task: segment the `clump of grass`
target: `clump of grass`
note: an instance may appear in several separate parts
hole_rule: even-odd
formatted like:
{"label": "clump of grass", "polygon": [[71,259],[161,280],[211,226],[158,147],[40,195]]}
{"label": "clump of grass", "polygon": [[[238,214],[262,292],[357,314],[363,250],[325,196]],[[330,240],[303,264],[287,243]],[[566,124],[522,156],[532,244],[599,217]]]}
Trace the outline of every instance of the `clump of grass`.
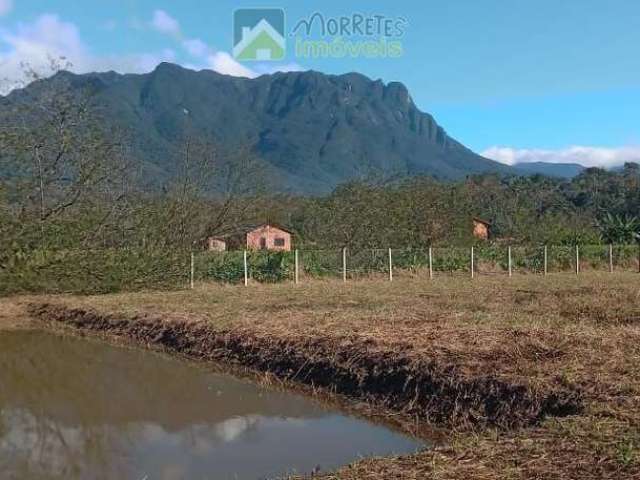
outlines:
{"label": "clump of grass", "polygon": [[617,446],[618,457],[620,462],[623,466],[628,467],[635,463],[637,460],[638,452],[638,448],[637,439],[627,438],[619,442]]}

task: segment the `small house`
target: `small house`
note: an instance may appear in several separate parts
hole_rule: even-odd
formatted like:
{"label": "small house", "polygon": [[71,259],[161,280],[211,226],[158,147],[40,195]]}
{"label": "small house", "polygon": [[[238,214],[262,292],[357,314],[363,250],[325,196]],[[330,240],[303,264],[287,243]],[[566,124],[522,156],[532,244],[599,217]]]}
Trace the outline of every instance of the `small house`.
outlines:
{"label": "small house", "polygon": [[280,226],[272,224],[261,224],[255,226],[247,227],[227,236],[207,237],[206,246],[209,251],[222,252],[230,249],[234,250],[238,249],[280,251],[292,251],[292,232]]}
{"label": "small house", "polygon": [[222,252],[227,251],[227,243],[225,239],[221,237],[209,237],[207,240],[207,248],[209,251]]}
{"label": "small house", "polygon": [[477,218],[473,218],[473,236],[478,239],[483,240],[488,240],[490,236],[491,223],[487,221]]}
{"label": "small house", "polygon": [[253,228],[248,231],[245,236],[246,242],[246,248],[250,250],[292,251],[292,232],[282,227],[270,224],[264,224]]}

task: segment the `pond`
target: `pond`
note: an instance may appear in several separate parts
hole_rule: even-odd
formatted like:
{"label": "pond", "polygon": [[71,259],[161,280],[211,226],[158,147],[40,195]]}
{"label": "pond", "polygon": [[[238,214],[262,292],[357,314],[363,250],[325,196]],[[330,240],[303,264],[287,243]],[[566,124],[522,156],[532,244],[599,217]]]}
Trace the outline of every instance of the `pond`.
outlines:
{"label": "pond", "polygon": [[382,427],[328,408],[303,396],[275,390],[227,375],[217,374],[185,361],[150,352],[115,347],[96,341],[65,337],[34,331],[0,332],[0,470],[2,478],[19,480],[70,479],[176,480],[181,479],[262,479],[288,474],[330,470],[365,456],[411,453],[425,446],[422,442]]}

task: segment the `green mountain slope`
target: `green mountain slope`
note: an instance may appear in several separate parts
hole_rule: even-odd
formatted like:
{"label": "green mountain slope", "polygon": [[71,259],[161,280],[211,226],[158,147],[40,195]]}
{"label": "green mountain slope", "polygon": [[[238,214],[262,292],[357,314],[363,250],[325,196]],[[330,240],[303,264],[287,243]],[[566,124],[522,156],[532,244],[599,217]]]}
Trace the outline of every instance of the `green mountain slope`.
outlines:
{"label": "green mountain slope", "polygon": [[132,152],[146,177],[159,185],[174,174],[176,153],[186,135],[203,136],[225,149],[249,148],[268,165],[269,174],[282,190],[304,193],[322,193],[345,181],[359,176],[377,174],[397,176],[427,174],[442,179],[458,179],[469,174],[493,171],[512,172],[509,167],[479,156],[448,136],[431,115],[419,111],[403,84],[374,81],[355,73],[335,76],[314,72],[279,73],[252,79],[232,77],[205,70],[197,72],[163,62],[152,73],[121,75],[113,72],[78,75],[62,72],[51,78],[37,82],[2,99],[0,110],[21,98],[33,98],[68,81],[77,89],[90,85],[109,122],[126,132]]}
{"label": "green mountain slope", "polygon": [[512,165],[519,175],[526,175],[541,174],[549,177],[564,178],[572,178],[577,176],[585,170],[585,167],[581,165],[573,163],[557,163],[535,162],[528,163],[519,163]]}

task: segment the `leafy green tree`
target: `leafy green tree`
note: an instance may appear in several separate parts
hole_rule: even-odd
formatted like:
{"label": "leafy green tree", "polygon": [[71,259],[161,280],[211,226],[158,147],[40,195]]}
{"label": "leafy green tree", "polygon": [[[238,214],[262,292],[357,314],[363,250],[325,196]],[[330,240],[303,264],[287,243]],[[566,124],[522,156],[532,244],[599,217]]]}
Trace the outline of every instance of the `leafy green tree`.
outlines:
{"label": "leafy green tree", "polygon": [[607,212],[598,222],[598,226],[603,241],[610,244],[627,244],[640,240],[640,220],[636,217],[628,215],[620,215],[612,214]]}

